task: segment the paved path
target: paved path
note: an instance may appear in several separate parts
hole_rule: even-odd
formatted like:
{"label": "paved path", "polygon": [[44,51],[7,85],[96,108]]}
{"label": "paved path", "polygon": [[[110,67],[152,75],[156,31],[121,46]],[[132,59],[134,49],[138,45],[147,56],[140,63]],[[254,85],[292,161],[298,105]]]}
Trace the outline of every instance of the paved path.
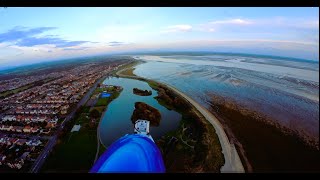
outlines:
{"label": "paved path", "polygon": [[221,144],[223,155],[224,153],[225,163],[223,167],[222,165],[221,172],[245,172],[242,164],[238,154],[234,146],[235,145],[230,143],[228,138],[224,130],[222,125],[214,115],[213,115],[204,107],[191,98],[175,88],[169,85],[165,84],[167,86],[173,90],[188,101],[206,118],[214,127],[219,138]]}
{"label": "paved path", "polygon": [[102,114],[100,118],[99,124],[97,128],[97,150],[94,162],[95,163],[99,157],[100,145],[101,144],[106,148],[101,141],[100,134],[100,125],[104,116],[106,111],[107,111],[107,107],[106,107]]}
{"label": "paved path", "polygon": [[[176,88],[164,83],[161,84],[163,84],[177,93],[188,101],[212,124],[215,129],[222,147],[222,152],[224,155],[225,163],[223,167],[222,165],[221,172],[225,173],[234,172],[240,173],[244,173],[245,171],[239,156],[234,145],[235,144],[231,144],[224,130],[222,125],[214,115],[210,113],[207,109],[191,98],[182,92],[177,89]],[[125,69],[122,70],[117,72],[117,75],[124,77],[136,79],[148,79],[146,78],[141,78],[137,76],[132,76],[124,75],[120,74],[121,72],[125,70]]]}

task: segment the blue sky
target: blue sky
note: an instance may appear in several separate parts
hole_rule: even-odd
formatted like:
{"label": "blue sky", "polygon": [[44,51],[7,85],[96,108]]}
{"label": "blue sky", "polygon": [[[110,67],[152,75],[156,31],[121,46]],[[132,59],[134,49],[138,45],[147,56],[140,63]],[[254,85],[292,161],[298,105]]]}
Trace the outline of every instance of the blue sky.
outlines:
{"label": "blue sky", "polygon": [[116,52],[152,50],[203,50],[246,53],[255,53],[319,60],[319,8],[251,8],[177,8],[166,8],[0,8],[0,67],[31,63],[47,60]]}

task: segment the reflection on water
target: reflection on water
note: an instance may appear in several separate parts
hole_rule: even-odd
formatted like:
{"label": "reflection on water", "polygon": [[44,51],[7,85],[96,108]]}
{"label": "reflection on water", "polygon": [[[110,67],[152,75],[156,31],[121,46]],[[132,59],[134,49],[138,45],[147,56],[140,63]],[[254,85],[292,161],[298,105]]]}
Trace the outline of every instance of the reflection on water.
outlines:
{"label": "reflection on water", "polygon": [[[163,82],[176,87],[208,108],[210,104],[207,94],[212,93],[233,99],[243,105],[270,117],[275,120],[288,127],[300,131],[304,131],[309,135],[315,137],[319,137],[319,92],[318,63],[299,62],[286,60],[238,57],[232,56],[223,57],[187,56],[179,57],[181,56],[157,57],[154,59],[154,56],[145,58],[142,55],[141,59],[145,59],[148,62],[137,66],[134,72],[138,76],[149,78]],[[264,67],[261,70],[261,64],[273,67],[269,70]],[[243,66],[250,63],[249,69]],[[290,73],[285,71],[290,69]],[[247,64],[240,64],[243,62]]]}
{"label": "reflection on water", "polygon": [[[131,116],[134,110],[134,106],[135,102],[144,102],[160,111],[162,118],[159,127],[151,127],[150,132],[152,136],[155,140],[163,135],[169,131],[176,129],[182,116],[180,114],[174,111],[169,111],[164,107],[160,105],[154,97],[157,96],[157,91],[155,91],[145,82],[140,81],[131,79],[122,78],[118,78],[112,77],[113,78],[108,78],[103,82],[104,84],[122,86],[123,90],[118,98],[112,101],[109,105],[100,125],[100,136],[102,141],[104,145],[109,146],[113,142],[126,134],[133,134],[133,125],[131,121]],[[133,94],[133,88],[137,88],[145,90],[152,90],[152,96],[141,96]]]}

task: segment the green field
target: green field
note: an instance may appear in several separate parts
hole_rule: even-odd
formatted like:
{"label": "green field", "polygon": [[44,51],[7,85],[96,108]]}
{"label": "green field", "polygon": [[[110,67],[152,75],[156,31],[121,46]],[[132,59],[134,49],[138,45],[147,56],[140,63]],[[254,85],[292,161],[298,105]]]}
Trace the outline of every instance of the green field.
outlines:
{"label": "green field", "polygon": [[92,111],[94,109],[98,110],[101,115],[105,108],[104,106],[100,106],[98,107],[93,107],[89,110]]}
{"label": "green field", "polygon": [[16,89],[15,89],[8,91],[7,91],[0,93],[0,97],[5,97],[11,94],[15,94],[30,88],[34,85],[33,84],[30,84],[23,86]]}
{"label": "green field", "polygon": [[91,167],[92,167],[94,158],[96,153],[97,141],[97,133],[96,131],[98,122],[90,127],[89,122],[91,121],[86,117],[89,113],[82,113],[77,120],[75,124],[79,124],[82,126],[78,132],[71,132],[63,139],[60,142],[55,148],[44,165],[42,171],[45,172],[88,172]]}
{"label": "green field", "polygon": [[95,106],[104,106],[108,105],[109,99],[110,98],[99,98],[99,99],[96,104]]}
{"label": "green field", "polygon": [[130,68],[123,70],[121,73],[121,74],[131,76],[137,76],[132,72],[136,69],[134,68]]}
{"label": "green field", "polygon": [[20,87],[12,90],[6,91],[0,93],[0,98],[4,98],[11,95],[18,93],[31,88],[35,86],[38,86],[48,82],[54,80],[53,78],[48,78],[46,79],[41,80],[25,85]]}

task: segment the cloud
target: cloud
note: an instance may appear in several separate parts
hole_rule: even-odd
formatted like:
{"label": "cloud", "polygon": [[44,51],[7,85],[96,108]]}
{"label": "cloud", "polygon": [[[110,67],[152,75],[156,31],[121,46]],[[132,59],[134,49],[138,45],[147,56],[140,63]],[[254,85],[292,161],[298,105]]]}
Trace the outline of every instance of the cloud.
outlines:
{"label": "cloud", "polygon": [[4,33],[0,34],[0,43],[5,42],[10,42],[18,46],[33,47],[33,46],[42,45],[53,45],[56,47],[61,48],[77,46],[86,43],[92,43],[89,41],[71,41],[60,38],[57,36],[53,35],[49,35],[42,37],[38,36],[45,32],[50,30],[57,29],[54,27],[41,27],[28,29],[24,27],[16,27]]}
{"label": "cloud", "polygon": [[90,47],[80,47],[76,48],[64,48],[63,50],[69,51],[72,50],[85,50],[89,48]]}
{"label": "cloud", "polygon": [[[319,30],[319,20],[317,19],[290,18],[282,17],[271,17],[266,19],[262,18],[254,19],[247,19],[237,18],[211,21],[206,23],[195,25],[193,29],[194,31],[198,31],[213,32],[229,30],[240,32],[244,32],[244,30],[249,30],[251,33],[253,30],[253,28],[260,29],[268,29],[289,30],[296,31],[298,30],[302,32],[306,30]],[[246,28],[250,26],[250,29]]]}
{"label": "cloud", "polygon": [[196,31],[215,32],[218,26],[219,27],[229,25],[248,25],[253,24],[253,21],[243,19],[235,18],[237,19],[220,20],[208,22],[204,24],[197,24],[193,26],[186,24],[180,24],[166,27],[164,31],[161,31],[165,33],[182,32],[187,32],[192,30],[195,31]]}
{"label": "cloud", "polygon": [[163,32],[169,33],[174,32],[185,32],[190,31],[192,30],[192,26],[187,24],[180,24],[178,25],[168,26]]}
{"label": "cloud", "polygon": [[244,27],[247,25],[251,25],[255,23],[254,21],[245,19],[234,18],[234,19],[221,20],[211,21],[203,24],[199,24],[194,27],[194,30],[197,31],[211,32],[215,32],[221,29],[222,28],[229,28],[235,26],[240,27],[238,26]]}
{"label": "cloud", "polygon": [[225,24],[240,25],[246,25],[253,24],[253,22],[248,20],[240,19],[230,19],[228,20],[222,20],[209,22],[209,24],[217,25],[218,24]]}
{"label": "cloud", "polygon": [[17,40],[25,38],[31,36],[37,35],[50,30],[57,29],[54,27],[41,27],[28,29],[24,27],[18,26],[17,26],[12,29],[4,33],[0,34],[0,43],[3,42],[8,42],[17,41]]}
{"label": "cloud", "polygon": [[124,45],[127,43],[116,41],[111,41],[110,43],[109,41],[109,46],[119,46]]}

